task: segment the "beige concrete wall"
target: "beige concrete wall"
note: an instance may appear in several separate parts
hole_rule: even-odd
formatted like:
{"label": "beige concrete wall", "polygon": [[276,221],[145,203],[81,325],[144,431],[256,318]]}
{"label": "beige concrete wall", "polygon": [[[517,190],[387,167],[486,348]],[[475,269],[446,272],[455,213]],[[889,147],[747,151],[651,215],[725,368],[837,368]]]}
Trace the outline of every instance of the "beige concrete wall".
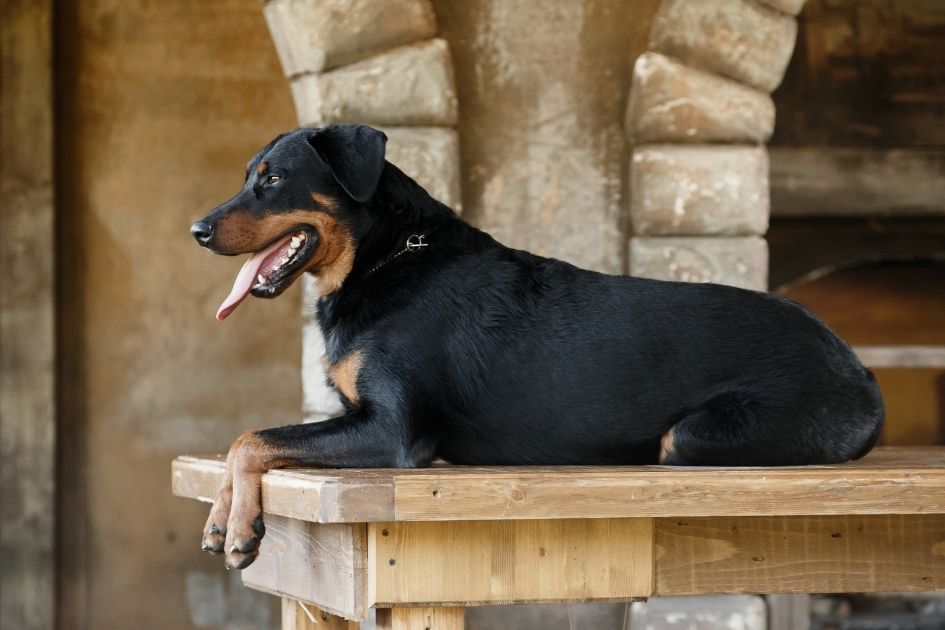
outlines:
{"label": "beige concrete wall", "polygon": [[587,268],[614,273],[625,272],[626,217],[624,200],[627,151],[622,125],[633,61],[645,50],[650,23],[659,0],[619,1],[570,0],[566,2],[489,0],[465,2],[434,1],[442,33],[451,45],[459,94],[464,206],[464,217],[487,230],[507,245],[565,259]]}
{"label": "beige concrete wall", "polygon": [[[58,280],[60,355],[60,628],[267,628],[275,625],[270,599],[239,587],[237,574],[225,574],[221,561],[197,550],[206,507],[169,496],[169,462],[179,452],[221,452],[242,429],[297,421],[300,416],[300,328],[298,287],[274,302],[251,301],[223,324],[212,317],[238,269],[239,260],[213,257],[194,245],[186,232],[190,222],[237,190],[247,157],[277,132],[294,126],[293,105],[256,0],[65,0],[59,10]],[[441,30],[452,46],[460,96],[465,215],[508,243],[605,271],[622,272],[625,247],[624,186],[627,159],[621,127],[632,61],[641,53],[658,0],[561,2],[485,0],[459,3],[436,1]]]}
{"label": "beige concrete wall", "polygon": [[297,421],[300,407],[300,328],[298,288],[277,301],[247,304],[223,324],[213,319],[215,308],[228,291],[241,261],[212,256],[194,244],[188,234],[189,223],[239,188],[247,158],[274,135],[295,124],[290,97],[256,0],[68,0],[58,4],[59,205],[57,242],[60,355],[60,627],[69,629],[268,628],[273,623],[266,597],[238,587],[238,576],[224,572],[222,561],[198,551],[206,507],[170,497],[170,460],[181,452],[221,452],[242,429]]}

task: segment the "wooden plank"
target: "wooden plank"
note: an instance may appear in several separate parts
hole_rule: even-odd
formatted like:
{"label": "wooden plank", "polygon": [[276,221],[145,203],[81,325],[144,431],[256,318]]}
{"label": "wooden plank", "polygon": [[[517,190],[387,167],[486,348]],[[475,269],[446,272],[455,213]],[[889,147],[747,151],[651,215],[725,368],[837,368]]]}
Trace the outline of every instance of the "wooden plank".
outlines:
{"label": "wooden plank", "polygon": [[[414,470],[322,470],[272,471],[263,478],[264,511],[309,521],[377,522],[385,520],[410,521],[657,517],[670,516],[763,516],[796,515],[945,513],[945,448],[940,447],[879,448],[862,460],[842,465],[774,468],[689,468],[658,466],[592,467],[471,467],[446,465]],[[210,500],[223,464],[212,459],[179,458],[174,463],[174,492],[181,496]],[[373,496],[378,505],[367,502]]]}
{"label": "wooden plank", "polygon": [[771,213],[776,218],[822,216],[848,217],[897,216],[945,216],[945,149],[873,149],[864,147],[846,148],[813,147],[809,148],[771,147],[770,152]]}
{"label": "wooden plank", "polygon": [[725,593],[806,593],[908,591],[929,591],[945,589],[945,515],[897,515],[867,516],[757,517],[658,519],[656,525],[656,595],[677,595]]}
{"label": "wooden plank", "polygon": [[55,606],[54,535],[55,438],[54,341],[54,264],[52,6],[51,0],[6,0],[3,5],[3,19],[0,23],[0,135],[4,147],[0,171],[0,360],[0,518],[0,627],[27,630],[53,627]]}
{"label": "wooden plank", "polygon": [[876,368],[945,368],[945,346],[896,345],[898,346],[855,346],[854,350],[859,358],[867,367]]}
{"label": "wooden plank", "polygon": [[[313,470],[294,469],[272,471],[263,478],[263,501],[266,512],[312,522],[373,522],[393,519],[393,484],[390,471],[380,469],[370,470],[347,469],[339,470]],[[172,490],[175,495],[212,503],[224,475],[223,456],[180,456],[172,464]]]}
{"label": "wooden plank", "polygon": [[924,449],[880,449],[864,460],[844,465],[776,468],[687,468],[652,466],[645,467],[435,468],[395,476],[395,520],[502,519],[527,518],[607,518],[641,516],[809,515],[820,514],[945,513],[945,449]]}
{"label": "wooden plank", "polygon": [[779,116],[773,143],[848,146],[945,146],[945,126],[941,125],[945,99],[945,81],[940,70],[945,62],[945,48],[941,44],[945,35],[945,13],[939,0],[880,1],[838,0],[809,0],[799,17],[800,31],[794,58],[782,85],[773,96]]}
{"label": "wooden plank", "polygon": [[615,600],[649,596],[653,587],[653,524],[651,518],[621,519],[415,522],[370,524],[369,529],[369,604],[382,607],[394,605],[456,604],[463,605],[506,603]]}
{"label": "wooden plank", "polygon": [[359,623],[341,618],[300,602],[291,598],[283,597],[281,605],[281,623],[282,630],[359,630]]}
{"label": "wooden plank", "polygon": [[266,534],[261,544],[259,556],[253,564],[242,572],[243,583],[247,586],[281,596],[299,600],[335,615],[363,622],[366,612],[365,601],[367,573],[366,566],[367,553],[366,526],[359,524],[327,524],[313,523],[265,514]]}
{"label": "wooden plank", "polygon": [[429,607],[425,608],[411,608],[377,609],[377,624],[378,630],[462,630],[464,626],[464,609],[459,607]]}

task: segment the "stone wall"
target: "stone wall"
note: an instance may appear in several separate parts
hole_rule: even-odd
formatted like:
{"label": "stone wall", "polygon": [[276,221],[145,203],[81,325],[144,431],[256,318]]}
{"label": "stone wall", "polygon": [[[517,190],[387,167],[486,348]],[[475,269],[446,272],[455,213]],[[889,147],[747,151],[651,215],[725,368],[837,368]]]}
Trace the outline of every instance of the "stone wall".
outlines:
{"label": "stone wall", "polygon": [[225,572],[221,561],[198,550],[207,506],[171,496],[169,465],[179,453],[221,453],[244,430],[299,421],[300,341],[297,289],[274,301],[254,300],[222,324],[213,317],[241,265],[238,259],[209,255],[187,234],[190,224],[241,187],[247,158],[294,121],[290,96],[256,0],[131,0],[66,0],[56,3],[56,282],[58,394],[57,511],[58,628],[155,630],[203,628],[265,630],[278,626],[278,600],[243,587],[236,572]]}
{"label": "stone wall", "polygon": [[[719,282],[763,291],[767,285],[769,194],[767,141],[774,130],[775,109],[770,94],[781,81],[793,51],[802,0],[652,0],[629,9],[618,2],[508,2],[501,0],[461,3],[404,0],[398,18],[386,14],[387,0],[361,0],[340,20],[334,0],[271,0],[264,9],[291,87],[300,123],[362,122],[385,128],[391,140],[388,158],[470,220],[506,243],[603,271],[650,277],[695,282]],[[765,607],[762,599],[733,597],[687,603],[655,600],[652,605],[636,604],[631,613],[637,622],[670,629],[667,611],[686,624],[685,606],[694,614],[711,609],[719,628],[737,618],[754,629],[765,626]],[[303,371],[305,415],[312,421],[330,417],[341,410],[337,396],[326,386],[321,364],[323,342],[309,312],[304,332]],[[471,627],[508,623],[501,610],[469,614]],[[546,624],[559,613],[536,607],[531,618]],[[587,611],[593,617],[621,614],[611,606]],[[306,304],[315,302],[314,286],[307,285]]]}
{"label": "stone wall", "polygon": [[634,147],[631,161],[629,210],[634,231],[630,244],[630,274],[670,280],[719,282],[763,291],[767,286],[767,247],[763,238],[770,214],[767,142],[773,132],[775,111],[769,94],[780,84],[794,48],[797,31],[796,16],[804,0],[664,0],[654,21],[649,40],[650,50],[636,61],[628,105],[626,132]]}
{"label": "stone wall", "polygon": [[[389,135],[388,157],[443,201],[506,244],[565,259],[587,268],[613,273],[625,273],[628,219],[624,202],[628,153],[623,131],[626,100],[633,60],[645,50],[646,35],[660,0],[637,2],[575,0],[553,5],[538,0],[461,2],[406,0],[397,3],[403,16],[379,27],[391,2],[356,1],[356,9],[333,23],[331,38],[317,36],[337,13],[332,2],[305,0],[272,0],[263,7],[293,92],[300,124],[358,120],[381,128]],[[322,342],[309,312],[304,337],[304,409],[309,420],[324,419],[340,411],[338,397],[326,387],[320,361]],[[320,24],[306,36],[304,24]]]}

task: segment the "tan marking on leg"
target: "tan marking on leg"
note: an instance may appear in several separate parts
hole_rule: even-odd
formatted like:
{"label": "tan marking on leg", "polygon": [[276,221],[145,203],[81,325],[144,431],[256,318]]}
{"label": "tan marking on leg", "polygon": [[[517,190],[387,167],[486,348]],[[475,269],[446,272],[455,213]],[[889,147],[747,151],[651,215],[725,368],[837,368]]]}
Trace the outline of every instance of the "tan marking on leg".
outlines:
{"label": "tan marking on leg", "polygon": [[232,476],[232,500],[226,527],[224,550],[227,565],[234,568],[243,568],[253,561],[259,551],[259,542],[263,535],[262,524],[261,483],[262,475],[272,469],[291,465],[292,461],[277,449],[268,444],[254,431],[246,431],[233,442],[227,457],[227,466]]}
{"label": "tan marking on leg", "polygon": [[349,401],[354,404],[359,404],[359,396],[357,390],[357,379],[361,368],[363,364],[363,354],[361,350],[354,350],[328,369],[328,374],[335,388]]}
{"label": "tan marking on leg", "polygon": [[671,427],[666,433],[664,433],[661,439],[659,460],[660,464],[664,462],[666,458],[674,452],[674,437],[675,427]]}

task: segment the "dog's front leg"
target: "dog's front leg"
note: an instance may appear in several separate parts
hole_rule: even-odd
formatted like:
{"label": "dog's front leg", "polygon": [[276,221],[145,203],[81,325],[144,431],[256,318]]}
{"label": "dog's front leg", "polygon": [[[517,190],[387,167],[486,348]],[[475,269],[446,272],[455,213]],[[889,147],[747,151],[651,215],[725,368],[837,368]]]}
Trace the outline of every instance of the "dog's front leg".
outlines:
{"label": "dog's front leg", "polygon": [[374,416],[355,411],[348,415],[318,423],[292,425],[244,433],[234,442],[227,456],[226,474],[204,531],[203,549],[213,553],[226,552],[226,567],[241,569],[252,563],[258,553],[259,543],[264,533],[261,502],[261,478],[268,470],[285,467],[409,467],[427,465],[434,457],[433,445],[411,443],[406,424],[396,419]]}

